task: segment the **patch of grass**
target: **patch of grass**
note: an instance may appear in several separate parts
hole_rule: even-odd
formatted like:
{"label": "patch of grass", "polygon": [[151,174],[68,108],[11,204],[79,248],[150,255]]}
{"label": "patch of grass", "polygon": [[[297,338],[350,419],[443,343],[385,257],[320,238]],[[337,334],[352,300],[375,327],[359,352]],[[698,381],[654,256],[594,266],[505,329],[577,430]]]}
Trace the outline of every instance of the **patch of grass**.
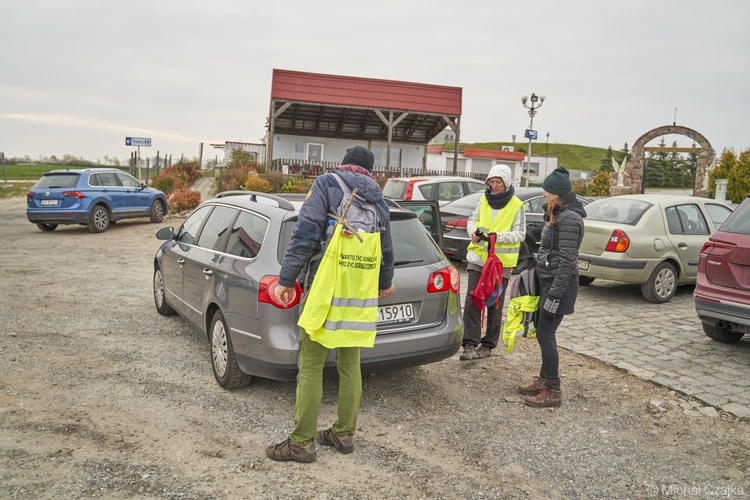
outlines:
{"label": "patch of grass", "polygon": [[[559,165],[564,165],[571,169],[595,172],[599,170],[602,159],[607,157],[607,149],[603,148],[566,144],[551,144],[547,145],[546,141],[534,141],[532,148],[532,155],[542,155],[557,156]],[[472,147],[495,150],[500,150],[504,146],[514,146],[516,152],[526,152],[528,148],[528,142],[518,142],[461,143],[460,148]],[[619,158],[618,151],[623,145],[613,145],[613,150]],[[448,151],[453,149],[453,144],[448,144],[444,146]]]}
{"label": "patch of grass", "polygon": [[15,197],[25,197],[27,193],[31,188],[34,185],[35,181],[23,182],[9,182],[7,185],[0,180],[0,199]]}

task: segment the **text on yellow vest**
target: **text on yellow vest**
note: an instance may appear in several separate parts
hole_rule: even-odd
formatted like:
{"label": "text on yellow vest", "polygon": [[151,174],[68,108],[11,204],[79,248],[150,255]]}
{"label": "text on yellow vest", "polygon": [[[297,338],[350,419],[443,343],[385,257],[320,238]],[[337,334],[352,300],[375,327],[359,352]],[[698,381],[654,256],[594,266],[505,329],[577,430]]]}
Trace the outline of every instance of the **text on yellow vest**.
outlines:
{"label": "text on yellow vest", "polygon": [[380,233],[358,233],[362,241],[355,236],[342,234],[342,224],[337,224],[312,284],[297,324],[310,335],[311,339],[328,348],[347,347],[373,347],[377,329],[379,278],[382,253]]}

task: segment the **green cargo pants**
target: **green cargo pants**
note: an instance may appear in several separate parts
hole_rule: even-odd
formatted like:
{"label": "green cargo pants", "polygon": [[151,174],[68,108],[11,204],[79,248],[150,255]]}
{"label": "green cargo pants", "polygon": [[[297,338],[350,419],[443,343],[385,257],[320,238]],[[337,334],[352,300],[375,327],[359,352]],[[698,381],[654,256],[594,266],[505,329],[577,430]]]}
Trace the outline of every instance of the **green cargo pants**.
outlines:
{"label": "green cargo pants", "polygon": [[[313,440],[318,430],[317,423],[322,397],[323,368],[329,349],[312,340],[306,332],[300,332],[299,372],[297,379],[295,414],[295,427],[291,435],[291,443],[304,446]],[[339,391],[337,419],[332,428],[334,433],[340,436],[354,435],[362,396],[362,384],[360,364],[361,348],[357,347],[337,348],[337,366],[339,377]]]}

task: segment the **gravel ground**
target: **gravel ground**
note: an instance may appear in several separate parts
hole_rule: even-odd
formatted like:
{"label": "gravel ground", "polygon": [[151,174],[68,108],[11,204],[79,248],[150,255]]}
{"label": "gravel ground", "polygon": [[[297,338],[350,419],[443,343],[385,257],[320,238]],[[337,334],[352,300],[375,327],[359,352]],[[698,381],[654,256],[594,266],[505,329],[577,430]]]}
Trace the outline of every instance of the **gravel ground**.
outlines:
{"label": "gravel ground", "polygon": [[[264,446],[284,438],[291,431],[295,384],[256,379],[249,388],[231,392],[221,389],[212,378],[206,339],[176,317],[165,318],[156,313],[151,294],[152,257],[159,244],[153,235],[158,227],[141,220],[121,222],[96,236],[78,225],[45,234],[25,220],[24,199],[0,200],[0,283],[3,291],[0,307],[0,498],[321,498],[638,498],[688,496],[748,497],[750,487],[750,424],[718,411],[696,417],[700,403],[583,356],[562,351],[564,405],[558,409],[534,409],[524,406],[514,386],[530,379],[541,361],[535,340],[519,339],[513,354],[497,351],[493,357],[469,363],[454,358],[421,367],[365,377],[363,402],[355,451],[351,456],[320,448],[316,463],[276,463],[265,458]],[[320,426],[330,425],[336,412],[336,380],[326,380]],[[177,227],[180,218],[166,221]]]}

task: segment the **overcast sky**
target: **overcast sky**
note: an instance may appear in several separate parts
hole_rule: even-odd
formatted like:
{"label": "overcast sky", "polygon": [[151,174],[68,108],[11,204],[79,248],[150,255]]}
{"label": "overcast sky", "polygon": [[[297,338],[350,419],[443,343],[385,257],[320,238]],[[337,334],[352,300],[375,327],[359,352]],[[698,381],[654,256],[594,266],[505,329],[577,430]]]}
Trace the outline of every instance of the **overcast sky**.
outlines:
{"label": "overcast sky", "polygon": [[[141,155],[198,156],[199,142],[258,141],[264,136],[273,68],[454,86],[463,88],[462,142],[521,140],[530,119],[519,99],[533,92],[547,97],[534,122],[542,148],[548,131],[550,142],[619,148],[654,128],[672,123],[677,107],[677,123],[702,133],[718,152],[731,146],[738,152],[750,146],[750,0],[565,0],[510,1],[498,0],[381,0],[373,2],[332,1],[144,0],[113,2],[98,0],[0,0],[0,150],[8,156],[72,155],[95,161],[106,156],[127,159],[133,149],[124,145],[126,136],[151,137],[153,148],[141,148]],[[207,147],[206,157],[224,154]],[[674,137],[681,146],[692,142]]]}

